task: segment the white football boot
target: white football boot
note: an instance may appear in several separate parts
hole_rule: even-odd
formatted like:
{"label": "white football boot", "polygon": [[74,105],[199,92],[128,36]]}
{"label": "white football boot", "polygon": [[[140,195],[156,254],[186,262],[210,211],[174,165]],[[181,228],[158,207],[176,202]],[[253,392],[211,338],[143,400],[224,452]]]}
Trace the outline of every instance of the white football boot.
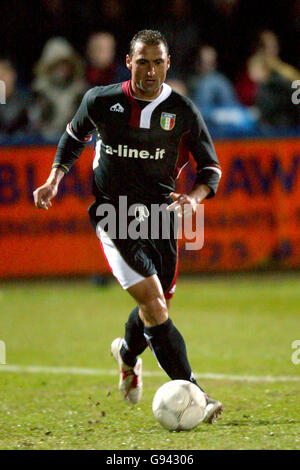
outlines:
{"label": "white football boot", "polygon": [[205,413],[203,421],[204,422],[211,424],[215,423],[214,422],[223,411],[223,406],[221,402],[213,399],[209,397],[206,395],[207,404],[205,409]]}
{"label": "white football boot", "polygon": [[125,400],[133,404],[137,404],[140,400],[142,395],[142,359],[138,358],[135,366],[133,367],[126,365],[123,361],[120,352],[120,347],[121,349],[123,338],[116,338],[111,345],[111,352],[114,358],[119,366],[120,376],[119,385],[119,389]]}

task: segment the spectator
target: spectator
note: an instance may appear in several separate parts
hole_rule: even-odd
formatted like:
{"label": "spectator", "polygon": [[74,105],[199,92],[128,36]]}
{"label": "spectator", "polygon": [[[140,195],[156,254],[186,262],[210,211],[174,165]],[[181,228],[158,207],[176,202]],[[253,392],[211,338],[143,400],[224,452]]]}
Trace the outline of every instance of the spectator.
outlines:
{"label": "spectator", "polygon": [[198,58],[196,65],[196,75],[192,78],[191,82],[193,101],[199,108],[203,116],[210,131],[216,136],[222,137],[231,134],[236,136],[246,134],[253,131],[256,125],[256,118],[251,111],[241,105],[237,98],[234,88],[229,79],[217,70],[217,51],[212,47],[207,45],[200,48]]}
{"label": "spectator", "polygon": [[116,43],[114,36],[110,33],[106,32],[99,32],[91,35],[88,41],[87,48],[87,54],[88,64],[86,72],[86,79],[92,87],[100,85],[104,86],[115,83],[127,80],[130,78],[130,73],[126,67],[122,67],[115,61]]}
{"label": "spectator", "polygon": [[[265,66],[268,66],[269,70],[276,74],[273,76],[281,77],[282,81],[287,81],[291,82],[300,78],[300,72],[292,66],[282,61],[279,55],[280,51],[280,47],[278,38],[275,33],[269,30],[265,30],[260,33],[255,51],[252,57],[257,57],[257,54],[264,58]],[[238,74],[236,82],[236,88],[237,94],[241,102],[242,103],[247,106],[253,106],[256,102],[258,81],[253,81],[249,75],[249,67],[245,66],[247,68]],[[259,64],[256,59],[253,63]]]}
{"label": "spectator", "polygon": [[233,106],[239,104],[233,87],[229,79],[217,70],[217,51],[212,47],[207,45],[200,48],[196,64],[196,73],[191,82],[191,86],[193,90],[193,99],[196,105],[201,109],[203,113],[213,107]]}
{"label": "spectator", "polygon": [[32,86],[35,96],[34,104],[31,110],[31,118],[34,129],[40,132],[46,139],[56,139],[63,131],[65,127],[65,123],[72,118],[88,86],[83,78],[84,70],[82,62],[80,58],[66,39],[61,37],[56,37],[49,40],[44,47],[42,54],[35,71],[36,77],[33,82]]}
{"label": "spectator", "polygon": [[290,65],[282,61],[279,55],[280,51],[280,47],[278,38],[275,33],[269,30],[265,30],[260,34],[259,41],[258,52],[262,54],[265,58],[271,70],[275,72],[280,75],[284,79],[288,80],[291,82],[294,80],[300,79],[300,73],[297,69]]}
{"label": "spectator", "polygon": [[265,130],[272,127],[293,127],[297,125],[299,119],[297,106],[292,103],[291,96],[291,82],[277,72],[273,70],[265,55],[258,53],[250,58],[248,62],[248,71],[250,79],[254,82],[257,88],[255,104],[259,113],[259,119]]}
{"label": "spectator", "polygon": [[29,93],[21,89],[17,84],[17,72],[11,60],[6,58],[0,58],[0,80],[4,82],[5,86],[5,104],[0,104],[0,135],[8,136],[27,131],[29,122],[28,117]]}

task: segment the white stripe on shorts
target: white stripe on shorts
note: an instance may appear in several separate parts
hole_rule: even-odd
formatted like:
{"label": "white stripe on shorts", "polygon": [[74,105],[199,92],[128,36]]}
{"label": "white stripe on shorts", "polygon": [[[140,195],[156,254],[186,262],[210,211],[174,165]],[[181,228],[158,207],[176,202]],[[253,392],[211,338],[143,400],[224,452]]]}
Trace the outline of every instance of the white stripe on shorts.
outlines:
{"label": "white stripe on shorts", "polygon": [[97,234],[101,242],[105,256],[114,275],[120,284],[123,289],[127,289],[132,286],[145,279],[146,278],[135,271],[128,265],[119,252],[116,247],[112,240],[103,229],[98,226],[97,230]]}

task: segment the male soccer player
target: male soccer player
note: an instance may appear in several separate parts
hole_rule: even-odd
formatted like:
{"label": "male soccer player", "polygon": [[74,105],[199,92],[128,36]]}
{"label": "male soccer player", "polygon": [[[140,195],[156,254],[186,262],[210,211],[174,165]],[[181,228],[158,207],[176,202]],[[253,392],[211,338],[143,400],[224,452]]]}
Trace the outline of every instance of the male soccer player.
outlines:
{"label": "male soccer player", "polygon": [[[174,225],[174,217],[170,217],[170,236],[153,238],[124,236],[122,223],[123,211],[120,197],[127,197],[127,207],[136,204],[136,210],[129,221],[151,218],[151,208],[155,204],[168,204],[171,211],[195,211],[198,204],[215,194],[221,173],[213,145],[201,115],[190,100],[173,91],[165,82],[170,63],[168,45],[163,35],[159,31],[143,30],[136,34],[131,41],[129,53],[126,57],[126,64],[131,73],[131,81],[92,88],[86,93],[78,110],[59,142],[53,166],[47,182],[33,192],[37,208],[48,209],[57,192],[60,181],[80,155],[86,143],[96,130],[96,140],[94,164],[94,193],[95,201],[89,209],[90,218],[100,239],[105,255],[116,278],[135,300],[137,306],[131,313],[126,324],[124,338],[117,338],[112,342],[111,351],[118,364],[120,372],[119,388],[125,399],[134,404],[140,400],[142,392],[142,361],[139,357],[149,344],[160,365],[171,379],[182,379],[196,383],[188,360],[184,339],[167,314],[170,302],[175,289],[177,270],[177,244]],[[197,163],[197,173],[194,187],[189,194],[175,194],[174,190],[176,177],[187,161],[190,152]],[[113,205],[117,215],[117,235],[105,227],[102,208],[108,204]],[[212,423],[222,410],[222,403],[207,397],[205,421]]]}

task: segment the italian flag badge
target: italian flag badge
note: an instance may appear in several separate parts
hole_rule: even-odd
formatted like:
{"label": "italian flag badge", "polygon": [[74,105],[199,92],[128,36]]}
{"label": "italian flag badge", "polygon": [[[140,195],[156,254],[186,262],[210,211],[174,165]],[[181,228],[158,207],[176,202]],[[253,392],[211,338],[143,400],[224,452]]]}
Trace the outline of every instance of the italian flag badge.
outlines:
{"label": "italian flag badge", "polygon": [[163,129],[168,131],[173,129],[175,125],[176,114],[172,114],[164,112],[162,112],[160,120],[160,124],[162,128]]}

